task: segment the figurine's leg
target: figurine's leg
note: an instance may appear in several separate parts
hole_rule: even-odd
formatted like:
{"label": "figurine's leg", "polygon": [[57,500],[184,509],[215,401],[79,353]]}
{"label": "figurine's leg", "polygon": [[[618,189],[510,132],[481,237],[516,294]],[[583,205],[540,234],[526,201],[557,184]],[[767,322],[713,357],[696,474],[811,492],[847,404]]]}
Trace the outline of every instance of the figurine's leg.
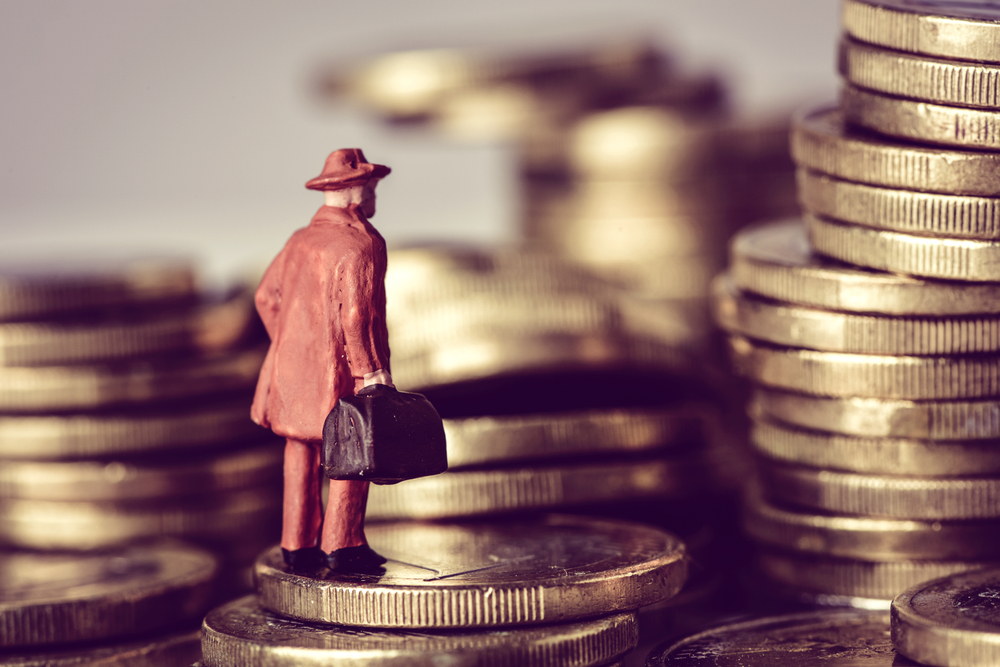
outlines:
{"label": "figurine's leg", "polygon": [[385,570],[379,566],[386,561],[368,547],[364,532],[364,522],[369,486],[369,482],[342,480],[330,480],[329,497],[322,532],[321,550],[329,554],[327,560],[330,569],[339,572],[352,572],[372,574],[379,574]]}
{"label": "figurine's leg", "polygon": [[299,441],[287,439],[284,458],[284,484],[282,536],[281,547],[289,552],[316,547],[319,537],[322,513],[322,505],[320,485],[320,452],[317,443]]}

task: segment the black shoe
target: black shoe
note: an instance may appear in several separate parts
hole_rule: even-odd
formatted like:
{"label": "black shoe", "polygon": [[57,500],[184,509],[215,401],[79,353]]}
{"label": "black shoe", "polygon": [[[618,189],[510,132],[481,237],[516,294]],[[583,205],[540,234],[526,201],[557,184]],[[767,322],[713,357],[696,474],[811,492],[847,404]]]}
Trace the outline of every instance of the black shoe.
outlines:
{"label": "black shoe", "polygon": [[358,546],[338,549],[326,555],[326,564],[330,571],[335,573],[380,575],[385,573],[385,569],[381,566],[387,560],[375,552],[366,544]]}
{"label": "black shoe", "polygon": [[308,547],[290,551],[283,548],[281,549],[284,561],[289,570],[296,573],[314,572],[323,565],[325,553],[321,551],[319,547]]}

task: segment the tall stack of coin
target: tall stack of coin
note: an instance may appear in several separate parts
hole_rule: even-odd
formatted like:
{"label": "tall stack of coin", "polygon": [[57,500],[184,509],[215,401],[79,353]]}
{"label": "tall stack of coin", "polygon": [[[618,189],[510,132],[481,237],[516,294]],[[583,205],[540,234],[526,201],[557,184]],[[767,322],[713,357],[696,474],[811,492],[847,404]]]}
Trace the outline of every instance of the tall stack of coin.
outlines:
{"label": "tall stack of coin", "polygon": [[43,550],[91,551],[168,535],[200,542],[224,557],[226,573],[247,569],[258,551],[272,540],[280,512],[280,450],[267,433],[249,421],[247,404],[263,356],[251,298],[245,288],[217,298],[197,292],[189,262],[151,259],[66,267],[51,270],[8,268],[0,274],[0,506],[0,542],[9,547]]}
{"label": "tall stack of coin", "polygon": [[332,664],[341,660],[367,664],[439,665],[446,664],[518,665],[543,667],[615,665],[636,644],[639,633],[634,609],[673,597],[685,580],[687,564],[682,543],[660,530],[637,524],[571,517],[550,516],[528,521],[453,524],[406,522],[372,525],[366,530],[371,546],[388,559],[381,574],[337,574],[323,568],[310,572],[290,572],[276,546],[257,561],[258,595],[235,600],[209,613],[203,624],[203,666],[208,667]]}
{"label": "tall stack of coin", "polygon": [[1000,451],[996,446],[1000,409],[1000,280],[996,214],[1000,185],[1000,152],[968,124],[988,113],[990,68],[975,31],[998,31],[995,8],[846,0],[840,69],[846,81],[840,108],[822,108],[800,116],[791,137],[805,222],[778,223],[743,233],[733,242],[731,270],[714,287],[717,320],[730,333],[735,366],[758,385],[750,409],[754,422],[751,438],[762,459],[760,491],[749,500],[747,530],[763,545],[758,564],[776,583],[810,594],[885,601],[916,582],[999,561]]}

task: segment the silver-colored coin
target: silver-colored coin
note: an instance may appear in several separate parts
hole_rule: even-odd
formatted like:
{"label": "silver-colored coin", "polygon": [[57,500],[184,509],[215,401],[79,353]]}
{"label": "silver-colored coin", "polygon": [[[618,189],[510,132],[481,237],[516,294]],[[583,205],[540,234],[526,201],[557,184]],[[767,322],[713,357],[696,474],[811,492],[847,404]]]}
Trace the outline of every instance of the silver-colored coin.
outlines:
{"label": "silver-colored coin", "polygon": [[0,666],[7,667],[188,667],[201,656],[201,633],[196,630],[179,634],[135,640],[122,640],[111,643],[103,642],[82,647],[78,645],[63,649],[47,647],[26,651],[5,652],[0,659]]}

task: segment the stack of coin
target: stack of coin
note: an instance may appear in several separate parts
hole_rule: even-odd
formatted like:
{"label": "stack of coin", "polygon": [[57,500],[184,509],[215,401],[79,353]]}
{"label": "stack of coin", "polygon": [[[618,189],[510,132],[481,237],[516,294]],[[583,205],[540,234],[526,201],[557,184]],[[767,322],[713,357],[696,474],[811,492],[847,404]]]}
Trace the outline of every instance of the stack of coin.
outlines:
{"label": "stack of coin", "polygon": [[748,532],[763,545],[758,564],[772,580],[792,590],[854,601],[887,601],[915,582],[1000,561],[1000,544],[994,536],[1000,524],[1000,451],[996,447],[1000,391],[1000,278],[996,223],[1000,154],[962,123],[983,113],[992,75],[976,40],[955,37],[997,29],[995,8],[916,5],[906,2],[846,0],[840,70],[846,80],[841,108],[822,108],[802,115],[795,123],[791,141],[806,222],[777,223],[741,234],[732,245],[732,268],[713,285],[717,320],[730,333],[735,366],[758,385],[751,406],[753,446],[762,457],[760,487],[747,504]]}
{"label": "stack of coin", "polygon": [[[138,260],[115,265],[106,263],[48,271],[11,268],[0,272],[0,501],[0,543],[12,547],[42,550],[98,550],[149,538],[172,536],[196,541],[214,549],[224,559],[226,572],[247,572],[255,554],[273,539],[280,511],[280,452],[269,433],[249,422],[247,405],[263,355],[251,297],[245,288],[217,298],[197,292],[188,261]],[[234,577],[243,587],[249,583],[245,574]]]}
{"label": "stack of coin", "polygon": [[206,551],[171,541],[159,541],[140,547],[115,548],[98,554],[78,555],[47,553],[9,552],[0,554],[0,642],[3,664],[30,667],[67,667],[93,665],[186,667],[201,656],[197,622],[211,603],[217,560]]}
{"label": "stack of coin", "polygon": [[323,570],[302,574],[287,570],[277,546],[261,556],[256,566],[258,596],[239,599],[210,612],[203,623],[203,667],[330,664],[344,659],[366,664],[438,665],[443,664],[525,665],[542,667],[614,665],[637,644],[638,630],[634,609],[672,597],[684,583],[687,567],[683,544],[666,532],[636,524],[569,517],[550,516],[532,521],[450,524],[409,522],[369,526],[367,534],[373,548],[388,558],[383,575],[336,575]]}

